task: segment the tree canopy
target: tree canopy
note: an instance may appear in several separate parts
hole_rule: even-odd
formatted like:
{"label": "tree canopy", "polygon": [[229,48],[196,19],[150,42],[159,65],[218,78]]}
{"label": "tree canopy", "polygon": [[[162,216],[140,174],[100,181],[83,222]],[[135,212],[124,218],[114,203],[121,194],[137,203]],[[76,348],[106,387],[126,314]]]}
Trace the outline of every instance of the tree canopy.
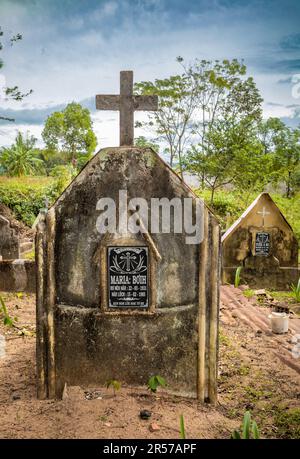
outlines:
{"label": "tree canopy", "polygon": [[80,167],[90,158],[95,149],[97,144],[97,140],[92,128],[92,122],[89,110],[84,108],[78,103],[72,102],[66,106],[64,110],[52,113],[47,119],[42,133],[42,137],[46,145],[46,148],[51,152],[59,152],[66,160],[71,161],[72,165]]}
{"label": "tree canopy", "polygon": [[39,172],[39,173],[43,172],[44,166],[42,160],[38,158],[37,151],[35,148],[36,140],[33,136],[27,134],[25,138],[20,131],[18,132],[14,144],[8,148],[3,147],[0,151],[0,164],[6,174],[6,175],[13,176],[34,175]]}

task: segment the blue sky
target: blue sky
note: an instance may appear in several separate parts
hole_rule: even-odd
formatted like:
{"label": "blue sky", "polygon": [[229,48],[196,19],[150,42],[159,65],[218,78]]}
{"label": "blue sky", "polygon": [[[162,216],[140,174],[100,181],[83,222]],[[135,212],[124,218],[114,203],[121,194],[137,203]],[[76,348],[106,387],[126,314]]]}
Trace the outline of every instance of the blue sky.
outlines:
{"label": "blue sky", "polygon": [[111,112],[95,112],[94,97],[96,93],[117,93],[119,89],[119,70],[134,69],[135,81],[164,77],[181,70],[175,60],[176,56],[181,55],[188,61],[198,58],[202,59],[243,58],[248,68],[248,73],[253,75],[264,99],[264,116],[279,116],[292,125],[300,124],[300,91],[291,91],[300,75],[300,0],[251,0],[247,1],[237,0],[80,0],[0,0],[0,25],[7,36],[18,32],[23,35],[23,40],[12,47],[8,46],[0,53],[6,65],[1,71],[0,82],[11,86],[18,84],[22,90],[33,89],[33,94],[21,103],[8,103],[0,98],[0,109],[16,119],[15,123],[0,122],[0,145],[10,144],[18,129],[24,131],[28,130],[39,138],[43,123],[48,114],[73,100],[81,102],[91,110],[99,147],[118,145],[118,114]]}

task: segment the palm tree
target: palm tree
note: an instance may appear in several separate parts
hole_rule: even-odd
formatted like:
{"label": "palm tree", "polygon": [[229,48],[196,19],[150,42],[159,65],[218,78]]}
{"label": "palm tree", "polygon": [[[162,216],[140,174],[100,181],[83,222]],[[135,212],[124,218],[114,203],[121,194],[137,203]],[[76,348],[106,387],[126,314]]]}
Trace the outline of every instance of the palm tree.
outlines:
{"label": "palm tree", "polygon": [[28,133],[24,138],[21,132],[18,132],[15,142],[11,147],[3,148],[0,153],[0,164],[3,168],[5,173],[10,176],[34,175],[37,172],[41,171],[43,166],[43,161],[37,157],[37,154],[35,148],[36,139],[32,136],[28,136]]}

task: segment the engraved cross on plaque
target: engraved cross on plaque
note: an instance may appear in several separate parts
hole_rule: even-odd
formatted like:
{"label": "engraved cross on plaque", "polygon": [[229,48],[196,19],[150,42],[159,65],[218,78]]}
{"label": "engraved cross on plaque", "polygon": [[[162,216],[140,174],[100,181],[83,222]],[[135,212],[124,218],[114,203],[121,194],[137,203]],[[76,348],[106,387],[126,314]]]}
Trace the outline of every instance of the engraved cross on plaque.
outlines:
{"label": "engraved cross on plaque", "polygon": [[133,71],[120,71],[120,95],[96,95],[96,108],[100,110],[118,110],[120,113],[120,146],[129,146],[134,144],[134,111],[156,111],[158,108],[158,96],[154,95],[149,95],[145,96],[141,95],[133,95]]}
{"label": "engraved cross on plaque", "polygon": [[266,211],[266,210],[265,206],[264,206],[262,211],[258,211],[257,214],[262,215],[262,224],[263,228],[265,224],[265,217],[268,215],[270,215],[270,212]]}

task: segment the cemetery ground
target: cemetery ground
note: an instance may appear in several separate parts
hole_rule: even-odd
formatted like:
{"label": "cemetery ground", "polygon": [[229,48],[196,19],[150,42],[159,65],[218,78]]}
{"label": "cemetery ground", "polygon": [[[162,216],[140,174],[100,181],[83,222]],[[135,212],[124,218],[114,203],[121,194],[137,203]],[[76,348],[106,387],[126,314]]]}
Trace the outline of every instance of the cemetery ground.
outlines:
{"label": "cemetery ground", "polygon": [[[294,334],[300,327],[299,308],[288,295],[277,293],[273,295],[254,295],[250,290],[236,289],[230,286],[221,286],[219,354],[218,402],[216,406],[198,404],[195,400],[176,396],[159,389],[156,394],[150,393],[146,387],[121,387],[114,397],[112,389],[103,387],[69,387],[63,400],[36,400],[35,360],[35,296],[27,294],[2,293],[10,316],[18,319],[13,327],[4,326],[1,319],[0,332],[6,339],[6,356],[0,359],[0,411],[1,415],[0,438],[158,438],[179,438],[179,417],[183,413],[187,438],[230,438],[232,431],[240,426],[244,412],[249,409],[258,425],[263,438],[300,438],[300,360],[292,357],[292,331],[283,336],[272,335],[266,326],[272,298],[287,303],[295,313],[290,321]],[[139,413],[143,408],[152,412],[151,420],[140,420]]]}

